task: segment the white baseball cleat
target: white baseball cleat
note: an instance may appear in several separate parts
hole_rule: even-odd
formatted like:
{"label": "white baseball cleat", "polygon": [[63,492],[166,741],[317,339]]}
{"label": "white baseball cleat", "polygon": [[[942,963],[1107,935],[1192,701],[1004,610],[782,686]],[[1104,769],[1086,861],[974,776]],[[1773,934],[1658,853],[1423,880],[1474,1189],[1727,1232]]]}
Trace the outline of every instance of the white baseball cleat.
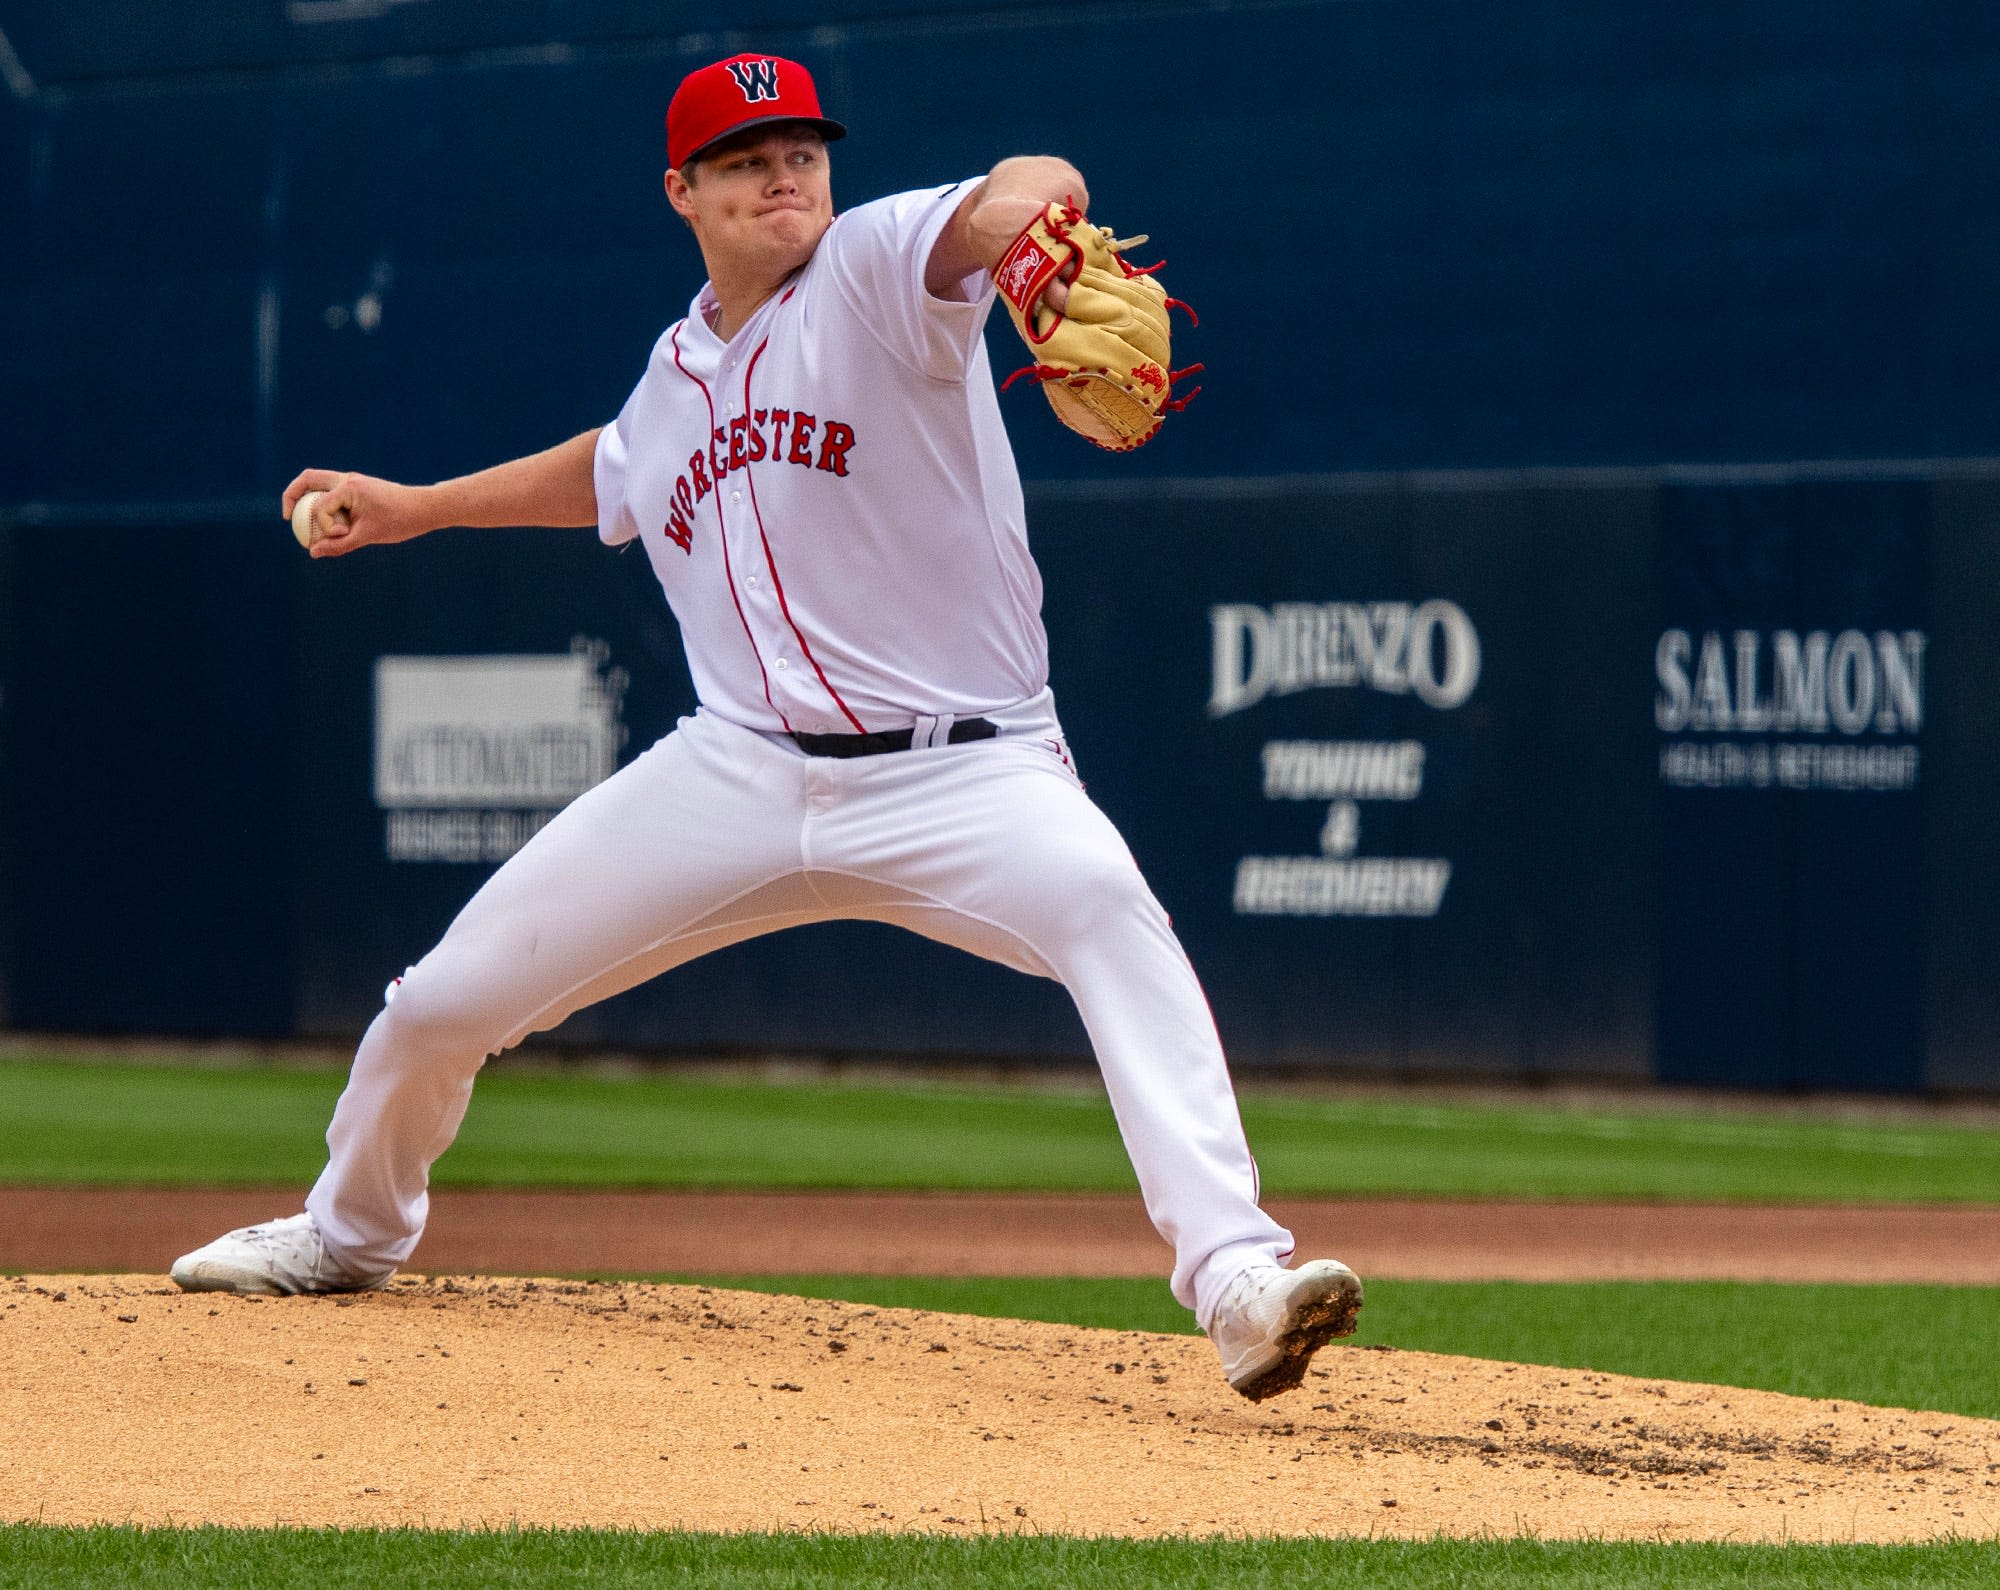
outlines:
{"label": "white baseball cleat", "polygon": [[1334,1337],[1353,1334],[1363,1299],[1362,1283],[1350,1269],[1337,1261],[1319,1260],[1290,1271],[1274,1265],[1253,1266],[1236,1278],[1224,1293],[1207,1332],[1219,1352],[1228,1384],[1252,1401],[1260,1401],[1300,1385],[1312,1354]]}
{"label": "white baseball cleat", "polygon": [[374,1290],[387,1285],[390,1273],[371,1279],[356,1279],[334,1264],[310,1215],[303,1213],[270,1222],[234,1230],[176,1260],[170,1271],[171,1278],[185,1291],[216,1291],[270,1296]]}

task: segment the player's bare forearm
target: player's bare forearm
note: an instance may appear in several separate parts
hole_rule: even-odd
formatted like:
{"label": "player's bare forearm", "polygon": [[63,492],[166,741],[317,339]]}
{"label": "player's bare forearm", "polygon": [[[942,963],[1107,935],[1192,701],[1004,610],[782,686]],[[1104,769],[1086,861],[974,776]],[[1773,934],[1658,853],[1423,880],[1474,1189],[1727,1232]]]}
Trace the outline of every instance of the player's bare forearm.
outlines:
{"label": "player's bare forearm", "polygon": [[597,514],[593,469],[598,430],[594,428],[548,450],[427,488],[440,524],[480,527],[527,525],[558,527],[594,526]]}
{"label": "player's bare forearm", "polygon": [[1053,156],[1018,156],[1001,161],[962,202],[941,233],[927,266],[926,283],[933,293],[943,297],[954,284],[975,271],[992,271],[1021,232],[1050,202],[1069,202],[1086,210],[1090,199],[1083,177],[1070,162]]}
{"label": "player's bare forearm", "polygon": [[515,526],[581,527],[595,524],[597,513],[593,472],[597,430],[593,429],[547,450],[431,486],[412,486],[349,472],[307,469],[287,486],[281,504],[286,517],[307,491],[327,493],[317,510],[325,530],[310,548],[314,557],[338,556],[363,546],[401,542],[449,526],[488,527]]}

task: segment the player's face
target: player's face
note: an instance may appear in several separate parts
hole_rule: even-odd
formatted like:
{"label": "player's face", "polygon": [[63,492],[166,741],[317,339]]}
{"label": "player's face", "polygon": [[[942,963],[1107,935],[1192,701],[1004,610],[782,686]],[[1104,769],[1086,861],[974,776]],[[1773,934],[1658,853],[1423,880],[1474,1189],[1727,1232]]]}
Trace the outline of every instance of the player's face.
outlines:
{"label": "player's face", "polygon": [[668,173],[667,191],[674,208],[690,222],[706,255],[755,260],[789,271],[808,260],[832,218],[829,163],[823,139],[809,129],[782,127],[728,143],[695,163],[692,182],[682,173]]}

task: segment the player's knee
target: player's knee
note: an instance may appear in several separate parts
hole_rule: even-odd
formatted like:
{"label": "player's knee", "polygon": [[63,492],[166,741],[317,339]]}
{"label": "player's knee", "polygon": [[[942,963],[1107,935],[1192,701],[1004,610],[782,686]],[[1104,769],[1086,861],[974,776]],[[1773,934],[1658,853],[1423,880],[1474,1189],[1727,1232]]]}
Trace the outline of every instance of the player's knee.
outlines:
{"label": "player's knee", "polygon": [[449,964],[437,965],[433,956],[390,984],[379,1020],[395,1054],[410,1061],[477,1066],[497,1045],[502,1034],[493,1034],[490,1002],[480,997],[468,978],[455,974]]}

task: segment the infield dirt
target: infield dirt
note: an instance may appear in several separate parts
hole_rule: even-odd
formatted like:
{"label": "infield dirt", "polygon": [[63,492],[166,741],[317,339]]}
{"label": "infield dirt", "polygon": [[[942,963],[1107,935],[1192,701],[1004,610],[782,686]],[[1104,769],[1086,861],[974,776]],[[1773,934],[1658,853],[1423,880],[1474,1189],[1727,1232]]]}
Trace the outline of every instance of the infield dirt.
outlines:
{"label": "infield dirt", "polygon": [[1331,1347],[1300,1391],[1254,1406],[1227,1391],[1206,1341],[684,1287],[410,1277],[362,1297],[261,1300],[180,1293],[157,1275],[22,1277],[0,1282],[0,1518],[68,1522],[477,1526],[511,1525],[1170,1534],[1520,1534],[1677,1539],[1889,1541],[2000,1533],[2000,1422],[1374,1348]]}

